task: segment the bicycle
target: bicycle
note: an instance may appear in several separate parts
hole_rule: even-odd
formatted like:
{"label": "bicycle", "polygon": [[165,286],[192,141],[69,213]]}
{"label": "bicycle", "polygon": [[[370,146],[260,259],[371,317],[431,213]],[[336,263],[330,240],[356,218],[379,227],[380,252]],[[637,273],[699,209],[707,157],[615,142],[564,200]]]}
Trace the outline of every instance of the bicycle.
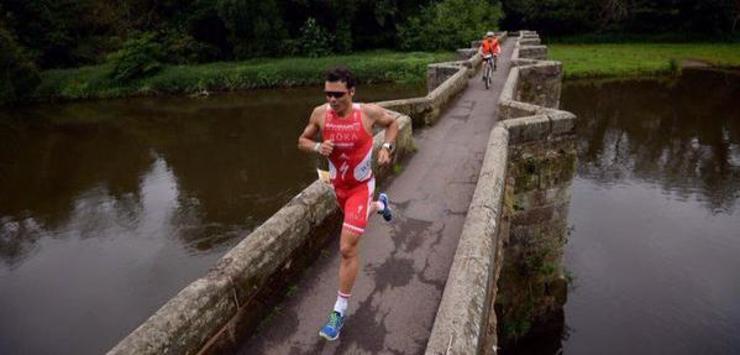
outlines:
{"label": "bicycle", "polygon": [[486,89],[489,89],[492,83],[492,76],[494,71],[496,71],[497,63],[497,56],[490,54],[486,54],[483,58],[486,62],[484,69],[483,81],[484,81]]}

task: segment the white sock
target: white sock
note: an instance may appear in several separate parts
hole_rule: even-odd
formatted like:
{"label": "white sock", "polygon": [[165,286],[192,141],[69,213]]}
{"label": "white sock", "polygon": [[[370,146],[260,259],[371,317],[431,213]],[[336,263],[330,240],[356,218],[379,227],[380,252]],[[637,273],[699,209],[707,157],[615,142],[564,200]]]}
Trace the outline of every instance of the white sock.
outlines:
{"label": "white sock", "polygon": [[375,201],[376,206],[378,213],[380,213],[384,210],[385,206],[381,201]]}
{"label": "white sock", "polygon": [[336,301],[334,307],[334,311],[338,312],[341,316],[345,316],[348,306],[348,300],[351,295],[349,294],[345,294],[341,292],[338,292],[337,300]]}

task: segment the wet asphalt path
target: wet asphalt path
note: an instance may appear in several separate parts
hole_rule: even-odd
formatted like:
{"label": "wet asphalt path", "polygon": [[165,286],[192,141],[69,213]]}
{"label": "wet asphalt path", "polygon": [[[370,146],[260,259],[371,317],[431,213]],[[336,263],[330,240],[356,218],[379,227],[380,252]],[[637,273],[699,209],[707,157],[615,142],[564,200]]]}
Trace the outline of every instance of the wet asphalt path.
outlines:
{"label": "wet asphalt path", "polygon": [[490,131],[496,120],[498,99],[508,74],[514,38],[504,42],[492,89],[486,90],[479,74],[470,79],[467,89],[448,106],[440,119],[434,126],[416,131],[414,137],[419,151],[405,163],[402,173],[380,188],[389,194],[395,219],[388,224],[378,215],[372,217],[360,245],[360,270],[350,300],[347,320],[339,340],[330,343],[318,336],[318,331],[326,321],[336,299],[339,263],[338,238],[305,274],[293,293],[284,301],[264,328],[242,346],[238,354],[423,354],[429,336],[462,228],[468,206],[472,198]]}

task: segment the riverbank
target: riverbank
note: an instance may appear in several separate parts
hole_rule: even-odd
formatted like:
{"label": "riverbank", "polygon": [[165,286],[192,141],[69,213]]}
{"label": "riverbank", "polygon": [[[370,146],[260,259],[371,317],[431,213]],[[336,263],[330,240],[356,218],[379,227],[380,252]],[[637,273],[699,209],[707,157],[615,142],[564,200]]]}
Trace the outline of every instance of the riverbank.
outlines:
{"label": "riverbank", "polygon": [[356,54],[318,58],[267,58],[238,62],[221,62],[198,65],[179,65],[167,66],[154,76],[138,80],[125,84],[116,83],[108,77],[109,67],[105,65],[93,66],[63,70],[52,70],[42,73],[42,82],[32,96],[35,101],[93,99],[164,94],[204,94],[210,92],[263,88],[313,85],[323,82],[323,72],[332,65],[346,64],[353,70],[362,83],[385,82],[408,83],[425,81],[427,64],[452,60],[456,55],[451,52],[439,53],[374,51]]}
{"label": "riverbank", "polygon": [[563,62],[565,79],[626,76],[635,76],[665,73],[679,70],[686,63],[705,63],[711,66],[722,67],[740,67],[740,43],[681,43],[677,44],[653,43],[635,43],[631,44],[550,44],[549,49],[550,58]]}

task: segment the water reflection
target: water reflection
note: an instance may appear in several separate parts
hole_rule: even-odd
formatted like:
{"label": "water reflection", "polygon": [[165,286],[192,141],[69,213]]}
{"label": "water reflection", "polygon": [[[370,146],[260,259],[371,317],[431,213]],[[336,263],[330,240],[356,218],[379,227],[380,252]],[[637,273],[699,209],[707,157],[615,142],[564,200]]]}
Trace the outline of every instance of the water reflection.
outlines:
{"label": "water reflection", "polygon": [[740,189],[740,112],[736,107],[740,94],[740,73],[717,71],[686,71],[680,77],[596,83],[572,82],[564,87],[561,106],[579,116],[579,166],[573,189],[569,219],[572,230],[566,249],[566,267],[576,279],[565,308],[565,320],[568,337],[562,344],[566,354],[654,354],[735,353],[740,346],[737,329],[740,325],[740,284],[736,275],[740,267],[740,211],[736,208]]}
{"label": "water reflection", "polygon": [[[312,106],[324,100],[320,87],[216,96],[207,99],[167,98],[143,98],[33,107],[0,112],[0,323],[0,353],[103,353],[181,288],[207,270],[228,248],[266,219],[315,178],[316,160],[296,150],[296,139]],[[359,89],[360,101],[423,95],[423,86],[384,86]]]}
{"label": "water reflection", "polygon": [[734,103],[740,98],[740,74],[731,72],[686,70],[680,77],[657,80],[653,79],[597,83],[572,83],[563,89],[562,106],[579,116],[579,176],[605,184],[612,184],[635,179],[658,185],[667,193],[675,194],[677,198],[685,199],[694,194],[714,213],[729,212],[740,195],[740,113]]}

